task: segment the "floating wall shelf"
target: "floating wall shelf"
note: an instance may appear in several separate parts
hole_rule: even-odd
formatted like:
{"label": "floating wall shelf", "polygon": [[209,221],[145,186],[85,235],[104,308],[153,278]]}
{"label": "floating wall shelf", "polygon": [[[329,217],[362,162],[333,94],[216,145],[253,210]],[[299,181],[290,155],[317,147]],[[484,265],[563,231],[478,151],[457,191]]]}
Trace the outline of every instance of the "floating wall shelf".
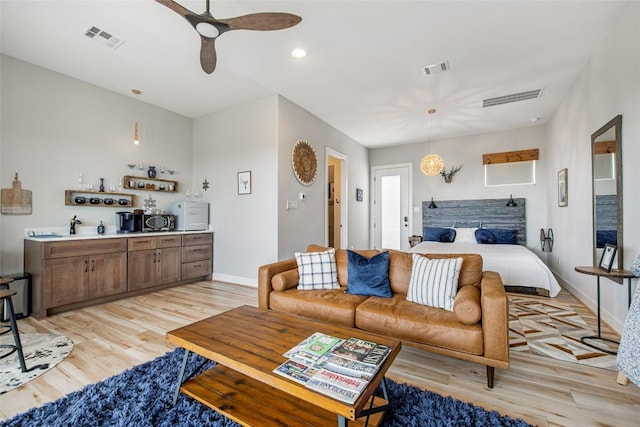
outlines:
{"label": "floating wall shelf", "polygon": [[65,190],[65,205],[70,206],[110,207],[120,208],[131,207],[135,207],[135,195],[126,193],[108,192],[101,192],[82,190]]}
{"label": "floating wall shelf", "polygon": [[132,176],[126,175],[123,179],[123,186],[127,189],[143,191],[156,191],[168,193],[176,193],[178,190],[178,182],[176,181],[138,176]]}

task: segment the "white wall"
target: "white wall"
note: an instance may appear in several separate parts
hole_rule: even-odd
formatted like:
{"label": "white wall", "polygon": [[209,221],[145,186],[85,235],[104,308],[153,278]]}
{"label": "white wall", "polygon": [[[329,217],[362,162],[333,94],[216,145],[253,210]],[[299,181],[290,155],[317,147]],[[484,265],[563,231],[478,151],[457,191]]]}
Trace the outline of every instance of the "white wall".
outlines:
{"label": "white wall", "polygon": [[[210,203],[211,217],[214,228],[214,279],[256,286],[258,266],[277,260],[278,235],[277,206],[278,181],[277,138],[277,97],[273,96],[244,104],[199,118],[194,120],[193,131],[194,142],[193,155],[193,182],[204,195],[203,200]],[[252,171],[252,192],[248,195],[237,195],[237,172]],[[206,176],[211,188],[203,192],[201,185]]]}
{"label": "white wall", "polygon": [[[278,110],[278,217],[278,255],[280,259],[292,257],[294,252],[304,250],[308,243],[325,244],[325,223],[327,207],[326,147],[330,148],[347,156],[346,166],[342,171],[347,173],[347,193],[343,198],[343,208],[347,208],[348,233],[346,242],[341,242],[342,247],[369,248],[368,226],[369,218],[367,197],[363,202],[355,202],[355,188],[362,188],[365,194],[369,193],[368,149],[361,145],[305,110],[282,97],[279,97]],[[315,182],[309,186],[304,186],[297,181],[291,165],[291,155],[294,144],[301,139],[305,140],[313,146],[318,160],[318,172]],[[307,195],[305,201],[299,201],[298,209],[285,210],[287,200],[298,200],[299,192],[303,192]]]}
{"label": "white wall", "polygon": [[[117,184],[120,177],[131,173],[126,163],[143,162],[147,165],[164,165],[176,170],[173,179],[179,181],[179,188],[189,188],[191,184],[191,144],[192,138],[191,119],[150,105],[132,98],[111,92],[66,76],[2,55],[1,60],[1,90],[0,187],[11,188],[14,172],[18,171],[23,188],[33,191],[33,215],[0,215],[0,272],[5,275],[23,270],[23,233],[25,228],[42,227],[68,227],[69,219],[75,215],[83,222],[78,231],[82,232],[89,227],[93,233],[101,220],[109,227],[115,227],[115,212],[123,209],[103,207],[86,207],[64,206],[64,189],[76,189],[78,176],[82,171],[86,181],[98,186],[100,177],[106,178],[105,185]],[[170,203],[184,196],[151,192],[161,208],[168,208]],[[135,120],[140,122],[141,145],[136,146],[132,143]],[[143,191],[123,190],[136,195],[139,208],[149,193]]]}
{"label": "white wall", "polygon": [[[422,201],[444,200],[498,198],[508,198],[511,193],[514,198],[526,198],[527,232],[527,246],[536,252],[544,259],[545,255],[540,251],[539,236],[539,229],[548,227],[546,215],[547,167],[544,154],[547,149],[543,125],[506,131],[433,141],[433,152],[440,154],[445,159],[445,167],[449,169],[454,166],[462,165],[462,169],[455,174],[451,183],[447,184],[441,176],[427,177],[421,173],[419,164],[422,157],[431,151],[429,142],[402,146],[374,149],[370,151],[370,165],[377,166],[409,162],[413,162],[413,206],[419,208],[419,212],[412,212],[412,234],[422,235]],[[536,163],[536,171],[537,181],[535,185],[516,185],[484,187],[484,168],[482,161],[482,154],[538,148],[542,159]]]}
{"label": "white wall", "polygon": [[[547,195],[550,224],[554,229],[556,242],[551,257],[553,268],[571,292],[596,311],[596,277],[582,275],[574,271],[575,266],[592,264],[592,204],[590,135],[618,114],[623,115],[622,142],[623,168],[623,191],[624,267],[628,268],[633,260],[640,252],[640,224],[638,217],[640,202],[638,161],[640,157],[640,42],[640,3],[630,2],[624,9],[597,53],[592,58],[573,86],[567,98],[557,110],[548,126],[549,150],[546,157],[549,163],[547,174],[549,182],[549,190]],[[627,313],[627,282],[622,286],[603,278],[601,301],[603,319],[620,332]],[[569,179],[569,207],[557,208],[553,186],[556,171],[568,167]]]}

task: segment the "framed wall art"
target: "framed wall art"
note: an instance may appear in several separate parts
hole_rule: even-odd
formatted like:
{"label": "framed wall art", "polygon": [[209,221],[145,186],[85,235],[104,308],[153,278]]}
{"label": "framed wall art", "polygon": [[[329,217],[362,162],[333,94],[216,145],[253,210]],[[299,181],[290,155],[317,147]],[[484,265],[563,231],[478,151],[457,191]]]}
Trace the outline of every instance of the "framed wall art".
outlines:
{"label": "framed wall art", "polygon": [[611,270],[617,249],[617,246],[607,243],[605,244],[599,264],[599,268],[608,272],[612,271]]}
{"label": "framed wall art", "polygon": [[361,202],[363,202],[363,189],[357,188],[356,189],[356,201]]}
{"label": "framed wall art", "polygon": [[558,207],[564,207],[568,206],[568,171],[566,167],[558,172]]}
{"label": "framed wall art", "polygon": [[252,190],[252,184],[251,171],[237,172],[237,187],[238,195],[242,195],[251,194]]}

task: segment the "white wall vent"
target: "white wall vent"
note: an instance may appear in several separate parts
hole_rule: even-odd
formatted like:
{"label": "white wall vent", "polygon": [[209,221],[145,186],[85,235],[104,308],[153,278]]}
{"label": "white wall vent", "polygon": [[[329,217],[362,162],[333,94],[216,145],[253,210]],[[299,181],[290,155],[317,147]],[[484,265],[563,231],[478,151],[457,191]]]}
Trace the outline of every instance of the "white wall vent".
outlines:
{"label": "white wall vent", "polygon": [[88,26],[83,32],[84,36],[96,41],[105,46],[114,50],[120,47],[125,41],[95,26]]}
{"label": "white wall vent", "polygon": [[528,91],[507,95],[498,97],[483,99],[483,107],[487,107],[522,101],[537,98],[539,98],[542,94],[543,89],[538,89],[534,90]]}
{"label": "white wall vent", "polygon": [[430,65],[423,68],[423,71],[426,76],[430,76],[434,74],[441,73],[447,71],[451,70],[450,69],[448,61]]}

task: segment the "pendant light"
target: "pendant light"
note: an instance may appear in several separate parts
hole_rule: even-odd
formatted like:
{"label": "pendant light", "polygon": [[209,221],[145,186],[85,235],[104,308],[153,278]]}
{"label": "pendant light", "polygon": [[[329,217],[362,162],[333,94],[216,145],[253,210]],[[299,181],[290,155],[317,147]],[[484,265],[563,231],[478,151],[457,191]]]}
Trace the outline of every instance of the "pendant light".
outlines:
{"label": "pendant light", "polygon": [[430,131],[430,145],[431,153],[423,157],[420,163],[420,168],[423,174],[427,176],[438,176],[443,169],[444,165],[443,159],[439,154],[434,154],[432,149],[433,131],[433,116],[436,112],[436,109],[431,109],[427,111],[431,118]]}

